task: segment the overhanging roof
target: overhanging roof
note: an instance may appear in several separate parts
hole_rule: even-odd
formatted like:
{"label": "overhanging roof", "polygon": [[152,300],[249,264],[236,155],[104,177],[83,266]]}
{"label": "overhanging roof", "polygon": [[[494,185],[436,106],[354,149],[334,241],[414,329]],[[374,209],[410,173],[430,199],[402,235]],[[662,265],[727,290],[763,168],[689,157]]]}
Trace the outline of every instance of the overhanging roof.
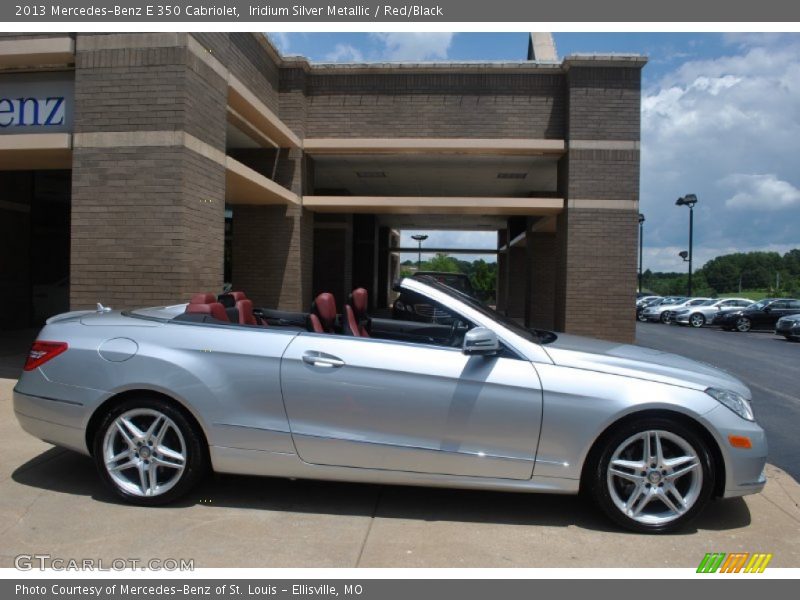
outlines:
{"label": "overhanging roof", "polygon": [[379,153],[392,154],[417,153],[422,154],[450,153],[455,154],[502,154],[525,155],[563,154],[565,150],[565,141],[558,139],[515,139],[501,138],[497,139],[481,138],[427,138],[306,138],[303,142],[303,149],[310,154],[375,154]]}
{"label": "overhanging roof", "polygon": [[564,201],[560,198],[517,198],[457,197],[406,197],[384,196],[303,196],[303,206],[313,211],[333,213],[340,212],[354,213],[397,214],[471,214],[486,215],[490,214],[543,216],[557,214],[563,210]]}

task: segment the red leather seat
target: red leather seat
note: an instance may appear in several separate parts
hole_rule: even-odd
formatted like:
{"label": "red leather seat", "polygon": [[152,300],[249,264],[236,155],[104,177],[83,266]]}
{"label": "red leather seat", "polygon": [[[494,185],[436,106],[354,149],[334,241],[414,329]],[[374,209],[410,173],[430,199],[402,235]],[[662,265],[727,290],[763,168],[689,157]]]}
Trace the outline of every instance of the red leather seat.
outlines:
{"label": "red leather seat", "polygon": [[221,303],[217,302],[211,302],[209,303],[192,303],[188,304],[185,313],[190,314],[207,314],[216,319],[222,321],[229,322],[229,319],[225,309]]}
{"label": "red leather seat", "polygon": [[253,305],[251,300],[245,298],[237,301],[235,307],[238,313],[239,324],[254,325],[260,325],[266,327],[266,324],[262,323],[255,315],[253,311]]}
{"label": "red leather seat", "polygon": [[345,306],[345,326],[348,334],[358,337],[370,337],[366,328],[369,318],[367,314],[368,300],[368,293],[366,289],[362,288],[358,288],[352,291]]}
{"label": "red leather seat", "polygon": [[329,293],[320,293],[312,303],[309,317],[310,327],[312,331],[319,333],[336,333],[336,302],[334,296]]}
{"label": "red leather seat", "polygon": [[233,299],[237,302],[241,300],[246,300],[247,298],[246,294],[244,292],[238,291],[232,291],[228,293],[235,298]]}
{"label": "red leather seat", "polygon": [[217,302],[217,298],[214,294],[210,293],[197,293],[192,296],[190,300],[190,304],[208,304]]}

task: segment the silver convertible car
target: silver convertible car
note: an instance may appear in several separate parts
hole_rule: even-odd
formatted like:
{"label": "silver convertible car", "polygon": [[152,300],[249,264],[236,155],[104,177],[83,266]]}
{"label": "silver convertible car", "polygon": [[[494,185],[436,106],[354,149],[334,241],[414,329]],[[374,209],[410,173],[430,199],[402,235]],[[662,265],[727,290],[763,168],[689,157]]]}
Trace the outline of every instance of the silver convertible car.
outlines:
{"label": "silver convertible car", "polygon": [[431,278],[405,278],[397,289],[454,316],[449,325],[371,318],[366,314],[366,290],[354,290],[338,316],[333,296],[321,293],[307,315],[258,309],[240,292],[219,296],[200,294],[187,304],[118,312],[102,308],[51,317],[33,346],[14,394],[14,410],[23,428],[40,439],[93,456],[103,480],[125,501],[148,505],[165,503],[187,493],[210,468],[221,473],[563,494],[586,493],[617,524],[641,532],[664,532],[684,525],[712,499],[758,493],[765,485],[766,438],[752,416],[750,391],[740,381],[710,366],[656,350],[522,328],[483,304]]}

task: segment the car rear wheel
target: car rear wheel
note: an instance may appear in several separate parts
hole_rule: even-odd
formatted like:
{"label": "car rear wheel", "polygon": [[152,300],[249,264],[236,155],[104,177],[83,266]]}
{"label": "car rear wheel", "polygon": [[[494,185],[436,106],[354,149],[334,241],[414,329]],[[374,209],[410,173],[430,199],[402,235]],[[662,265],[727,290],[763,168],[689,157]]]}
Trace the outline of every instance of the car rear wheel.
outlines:
{"label": "car rear wheel", "polygon": [[207,468],[206,452],[200,436],[193,425],[180,410],[159,398],[141,397],[129,399],[113,407],[103,418],[94,437],[93,455],[102,478],[118,495],[128,502],[143,505],[157,505],[171,502],[189,492],[202,476]]}
{"label": "car rear wheel", "polygon": [[709,501],[714,487],[713,461],[706,443],[694,430],[678,422],[662,418],[648,418],[628,423],[614,431],[606,440],[592,471],[592,494],[596,502],[611,519],[623,527],[637,532],[661,533],[675,530],[685,525],[698,514]]}
{"label": "car rear wheel", "polygon": [[700,313],[695,313],[690,316],[689,322],[691,326],[697,328],[702,327],[705,323],[705,317]]}
{"label": "car rear wheel", "polygon": [[746,317],[740,317],[736,323],[736,330],[740,332],[748,332],[752,329],[752,324],[750,319]]}
{"label": "car rear wheel", "polygon": [[667,310],[661,314],[660,319],[662,323],[667,324],[670,322],[670,314]]}

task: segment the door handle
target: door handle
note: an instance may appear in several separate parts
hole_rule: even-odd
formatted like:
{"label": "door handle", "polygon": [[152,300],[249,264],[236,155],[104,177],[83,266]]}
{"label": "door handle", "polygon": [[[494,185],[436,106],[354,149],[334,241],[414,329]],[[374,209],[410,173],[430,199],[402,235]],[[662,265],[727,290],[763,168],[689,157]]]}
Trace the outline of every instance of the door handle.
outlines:
{"label": "door handle", "polygon": [[318,352],[311,351],[303,354],[302,359],[305,363],[313,366],[325,368],[338,368],[344,366],[345,362],[337,357]]}

